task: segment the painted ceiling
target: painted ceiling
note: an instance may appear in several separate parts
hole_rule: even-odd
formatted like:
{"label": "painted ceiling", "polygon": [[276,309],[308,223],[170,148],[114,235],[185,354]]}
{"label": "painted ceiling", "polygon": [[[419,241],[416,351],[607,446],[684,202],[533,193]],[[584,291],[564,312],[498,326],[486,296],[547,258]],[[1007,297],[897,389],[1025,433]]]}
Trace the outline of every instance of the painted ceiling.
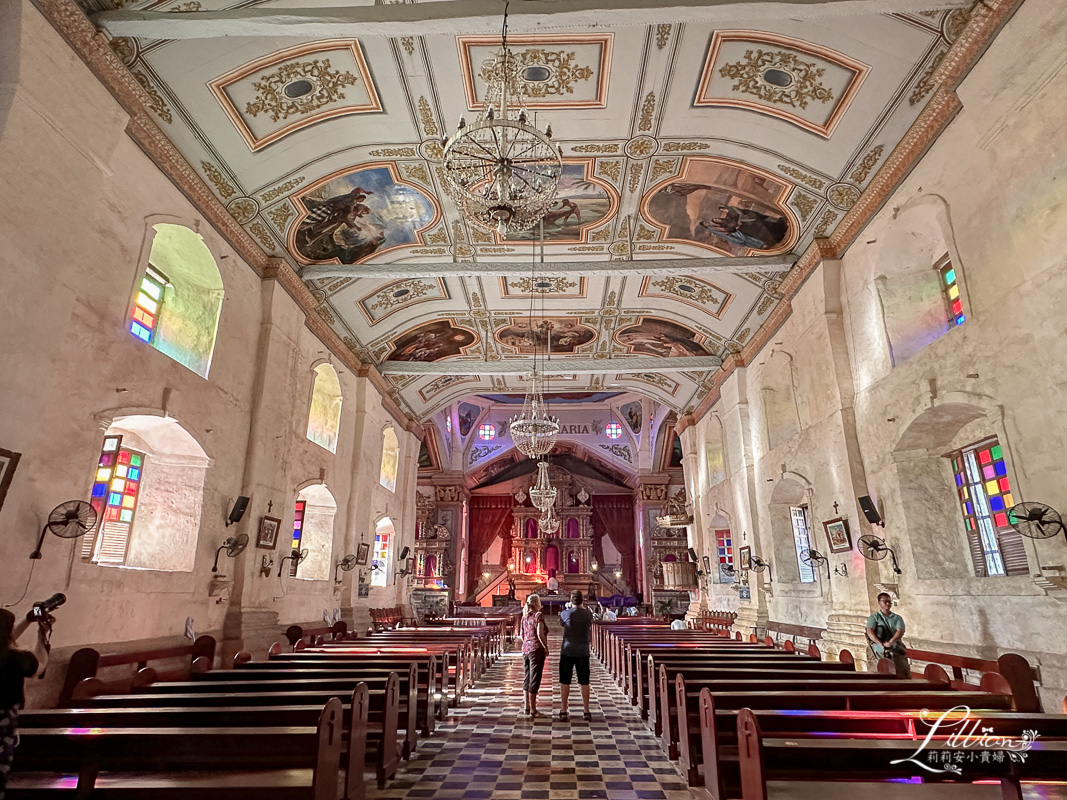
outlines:
{"label": "painted ceiling", "polygon": [[[552,392],[634,391],[685,414],[710,391],[716,369],[655,370],[655,360],[731,355],[740,351],[773,317],[785,273],[813,240],[833,232],[922,111],[935,85],[932,75],[969,18],[960,8],[908,13],[635,25],[512,35],[508,42],[526,68],[527,104],[563,148],[565,168],[556,201],[545,220],[544,264],[528,232],[503,239],[464,220],[442,188],[439,143],[462,115],[472,118],[484,94],[483,64],[499,43],[499,36],[438,34],[414,25],[411,36],[307,39],[284,35],[174,39],[111,37],[110,45],[149,96],[158,127],[268,256],[285,259],[304,279],[319,315],[359,359],[379,367],[397,404],[421,421],[469,395],[523,393],[523,376],[491,373],[493,362],[527,363],[551,341],[552,360],[605,360],[615,372],[570,372],[552,378]],[[182,18],[228,7],[215,0],[115,3],[81,0],[87,14],[115,8],[177,12]],[[502,276],[442,277],[434,265],[485,261],[529,265],[529,270]],[[610,268],[617,263],[699,258],[691,275]],[[448,365],[436,374],[407,375],[390,372],[395,362]],[[400,278],[374,276],[381,265],[419,267]],[[576,262],[600,269],[553,271],[553,265]],[[547,330],[531,324],[531,307],[550,322]],[[781,256],[777,267],[758,261],[759,256]]]}

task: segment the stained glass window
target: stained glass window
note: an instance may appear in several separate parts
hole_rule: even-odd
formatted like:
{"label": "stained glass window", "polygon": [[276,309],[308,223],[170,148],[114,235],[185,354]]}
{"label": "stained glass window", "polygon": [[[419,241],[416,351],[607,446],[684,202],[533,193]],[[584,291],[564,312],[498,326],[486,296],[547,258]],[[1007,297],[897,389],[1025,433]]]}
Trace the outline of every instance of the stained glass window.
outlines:
{"label": "stained glass window", "polygon": [[495,439],[495,428],[493,424],[489,423],[483,423],[479,426],[478,433],[479,439],[484,441]]}
{"label": "stained glass window", "polygon": [[101,564],[122,565],[125,561],[127,548],[136,513],[146,457],[144,453],[122,445],[122,435],[109,435],[105,437],[95,473],[90,502],[97,512],[100,523],[97,535],[86,537],[82,545],[82,557]]}
{"label": "stained glass window", "polygon": [[1019,573],[1017,562],[1020,557],[1025,568],[1025,550],[1016,553],[1014,545],[1017,535],[1009,524],[1007,512],[1015,502],[1012,493],[1002,446],[995,437],[964,448],[948,456],[952,465],[958,501],[975,562],[976,574],[988,576],[1000,576]]}
{"label": "stained glass window", "polygon": [[143,341],[152,343],[163,301],[164,289],[168,282],[167,278],[149,265],[143,277],[136,297],[130,325],[130,332]]}
{"label": "stained glass window", "polygon": [[956,270],[952,263],[946,259],[939,264],[938,269],[941,281],[941,290],[945,299],[948,319],[950,327],[955,327],[963,324],[966,320]]}
{"label": "stained glass window", "polygon": [[721,568],[733,569],[732,542],[732,532],[728,529],[717,529],[715,531],[717,546],[717,555],[718,561],[716,566],[720,568],[719,575],[719,580],[725,583],[733,583],[734,579],[733,575],[725,574]]}
{"label": "stained glass window", "polygon": [[386,586],[387,570],[391,533],[387,530],[376,530],[375,539],[372,551],[372,565],[371,586]]}
{"label": "stained glass window", "polygon": [[811,548],[810,530],[807,518],[806,507],[790,507],[790,513],[793,532],[800,580],[802,583],[815,582],[815,575],[811,564],[804,561],[802,557],[803,553]]}
{"label": "stained glass window", "polygon": [[[297,500],[295,505],[294,522],[292,545],[292,553],[295,557],[300,551],[304,525],[304,519],[306,508],[306,500]],[[291,561],[290,576],[296,577],[299,565],[295,559]]]}
{"label": "stained glass window", "polygon": [[606,425],[605,432],[608,438],[614,440],[621,438],[623,432],[620,424],[616,422],[611,422]]}

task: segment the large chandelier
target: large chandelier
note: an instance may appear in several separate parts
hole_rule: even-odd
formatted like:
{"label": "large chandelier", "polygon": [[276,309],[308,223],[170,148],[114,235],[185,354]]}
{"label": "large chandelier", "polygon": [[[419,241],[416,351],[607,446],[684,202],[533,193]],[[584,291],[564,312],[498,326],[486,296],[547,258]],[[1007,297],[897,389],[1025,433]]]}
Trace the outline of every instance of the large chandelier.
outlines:
{"label": "large chandelier", "polygon": [[536,458],[548,454],[554,446],[560,429],[559,419],[550,415],[543,394],[542,375],[537,372],[535,356],[535,367],[529,378],[529,386],[521,413],[509,420],[509,433],[517,449],[529,458]]}
{"label": "large chandelier", "polygon": [[530,125],[524,106],[520,64],[507,47],[507,12],[505,8],[501,48],[493,60],[485,62],[482,74],[486,81],[485,101],[475,121],[469,125],[461,117],[457,132],[443,141],[443,171],[446,189],[469,220],[506,238],[508,231],[529,229],[542,218],[555,196],[562,172],[562,150],[551,141],[551,124],[543,132]]}
{"label": "large chandelier", "polygon": [[532,504],[544,513],[550,512],[556,500],[558,490],[550,484],[548,472],[548,463],[541,460],[538,464],[538,476],[534,486],[530,489],[529,494]]}

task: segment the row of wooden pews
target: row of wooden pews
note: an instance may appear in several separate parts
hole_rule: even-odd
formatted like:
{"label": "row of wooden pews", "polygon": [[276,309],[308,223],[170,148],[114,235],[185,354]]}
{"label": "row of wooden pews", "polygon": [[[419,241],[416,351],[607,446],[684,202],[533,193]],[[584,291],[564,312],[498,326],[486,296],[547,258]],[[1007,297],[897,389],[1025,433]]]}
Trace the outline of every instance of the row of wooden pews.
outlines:
{"label": "row of wooden pews", "polygon": [[[317,631],[302,633],[293,645],[273,644],[265,660],[253,660],[248,653],[238,653],[231,670],[184,670],[164,681],[144,676],[134,686],[119,686],[95,676],[81,680],[71,692],[72,708],[24,711],[20,717],[21,741],[8,784],[8,798],[190,798],[238,800],[364,800],[366,791],[364,770],[372,770],[380,789],[394,777],[401,760],[414,755],[420,738],[432,735],[436,722],[504,646],[498,627],[454,629],[442,628],[388,631],[361,638],[330,638]],[[122,663],[140,663],[132,653]]]}
{"label": "row of wooden pews", "polygon": [[[810,797],[831,800],[871,788],[892,800],[995,797],[999,800],[1022,800],[1021,782],[1061,782],[1067,779],[1067,716],[1042,714],[1033,682],[1033,671],[1021,656],[1008,654],[999,659],[997,672],[984,676],[980,686],[951,686],[943,671],[931,670],[923,678],[906,680],[882,673],[858,673],[853,663],[822,661],[814,646],[807,653],[775,648],[773,640],[747,641],[701,630],[671,631],[665,624],[640,619],[597,624],[593,649],[694,787],[702,787],[711,800]],[[1004,738],[982,756],[980,729]],[[968,747],[948,743],[950,735],[974,732]],[[1023,744],[1034,730],[1040,735],[1024,754],[1009,752]],[[942,720],[932,733],[928,721]]]}

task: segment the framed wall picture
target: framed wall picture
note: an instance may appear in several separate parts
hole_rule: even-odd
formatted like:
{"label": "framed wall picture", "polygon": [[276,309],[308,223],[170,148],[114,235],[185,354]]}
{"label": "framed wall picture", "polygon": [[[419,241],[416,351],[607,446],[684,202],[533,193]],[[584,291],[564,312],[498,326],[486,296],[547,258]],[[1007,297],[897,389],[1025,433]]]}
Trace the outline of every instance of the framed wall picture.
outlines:
{"label": "framed wall picture", "polygon": [[0,448],[0,508],[2,508],[5,497],[13,477],[14,472],[21,457],[21,453]]}
{"label": "framed wall picture", "polygon": [[268,516],[262,516],[260,522],[256,544],[257,548],[273,550],[276,546],[281,523],[281,519]]}
{"label": "framed wall picture", "polygon": [[852,543],[847,521],[845,518],[837,518],[823,522],[829,545],[830,552],[835,553],[848,551],[852,549]]}
{"label": "framed wall picture", "polygon": [[356,554],[356,564],[363,565],[368,563],[370,548],[370,543],[362,542],[358,544]]}
{"label": "framed wall picture", "polygon": [[741,570],[748,570],[750,567],[750,558],[751,551],[750,547],[746,545],[741,547],[739,551],[739,561],[737,568]]}
{"label": "framed wall picture", "polygon": [[709,556],[705,555],[703,557],[703,563],[705,575],[711,575],[711,562]]}

